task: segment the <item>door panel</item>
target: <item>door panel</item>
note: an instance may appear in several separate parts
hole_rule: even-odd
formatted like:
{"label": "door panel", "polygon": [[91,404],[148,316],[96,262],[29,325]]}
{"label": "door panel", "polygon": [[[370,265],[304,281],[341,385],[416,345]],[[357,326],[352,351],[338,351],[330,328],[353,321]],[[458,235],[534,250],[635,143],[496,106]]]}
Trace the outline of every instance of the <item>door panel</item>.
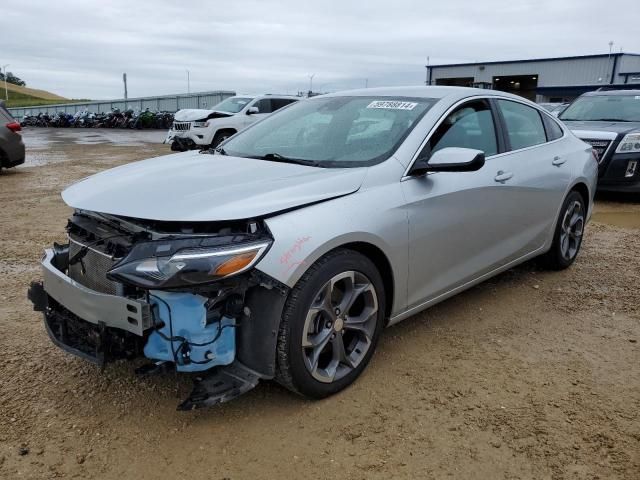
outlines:
{"label": "door panel", "polygon": [[[495,269],[527,253],[530,234],[526,206],[520,202],[521,189],[519,176],[507,154],[488,159],[484,167],[477,172],[459,173],[438,173],[402,181],[407,204],[410,229],[408,303],[410,307],[423,303]],[[499,173],[514,173],[511,178],[502,182],[495,180]]]}

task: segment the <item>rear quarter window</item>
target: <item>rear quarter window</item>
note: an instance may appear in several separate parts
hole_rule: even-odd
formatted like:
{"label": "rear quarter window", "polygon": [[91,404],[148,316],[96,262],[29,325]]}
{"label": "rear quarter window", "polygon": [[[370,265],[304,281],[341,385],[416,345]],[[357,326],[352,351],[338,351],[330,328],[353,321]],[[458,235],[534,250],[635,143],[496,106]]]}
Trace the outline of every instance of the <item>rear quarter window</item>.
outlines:
{"label": "rear quarter window", "polygon": [[3,104],[0,104],[0,118],[3,120],[8,121],[12,121],[14,120],[11,114],[10,113]]}
{"label": "rear quarter window", "polygon": [[547,140],[550,141],[556,140],[560,138],[564,135],[564,132],[557,122],[551,118],[547,115],[543,114],[542,116],[544,121],[547,138]]}

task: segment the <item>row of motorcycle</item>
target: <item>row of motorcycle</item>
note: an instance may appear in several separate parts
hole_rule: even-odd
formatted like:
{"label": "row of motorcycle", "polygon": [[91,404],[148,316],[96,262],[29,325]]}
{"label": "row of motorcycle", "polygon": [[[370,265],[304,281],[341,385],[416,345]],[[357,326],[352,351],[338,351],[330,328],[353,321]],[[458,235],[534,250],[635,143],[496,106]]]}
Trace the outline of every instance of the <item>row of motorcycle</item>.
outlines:
{"label": "row of motorcycle", "polygon": [[168,129],[173,124],[174,113],[164,111],[154,112],[149,109],[142,111],[136,111],[129,109],[122,111],[116,108],[106,113],[96,113],[85,110],[72,114],[61,112],[54,115],[43,113],[36,115],[25,115],[21,122],[22,126],[69,128],[119,128],[142,129]]}

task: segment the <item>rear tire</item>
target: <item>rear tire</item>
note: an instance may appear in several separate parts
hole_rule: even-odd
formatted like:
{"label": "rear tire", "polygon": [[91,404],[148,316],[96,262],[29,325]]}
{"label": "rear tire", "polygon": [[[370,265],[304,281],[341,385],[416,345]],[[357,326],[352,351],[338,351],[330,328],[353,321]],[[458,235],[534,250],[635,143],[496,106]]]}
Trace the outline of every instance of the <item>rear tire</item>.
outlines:
{"label": "rear tire", "polygon": [[575,191],[571,191],[566,198],[561,209],[554,233],[552,245],[549,251],[545,254],[541,256],[541,262],[544,267],[553,270],[562,270],[567,268],[575,261],[580,249],[582,241],[586,219],[586,208],[582,195]]}
{"label": "rear tire", "polygon": [[385,315],[385,302],[384,285],[380,274],[371,260],[358,252],[346,249],[340,249],[325,255],[308,269],[290,293],[284,308],[277,344],[277,365],[276,380],[290,390],[303,396],[317,399],[326,397],[338,392],[353,383],[366,367],[373,354],[383,327]]}

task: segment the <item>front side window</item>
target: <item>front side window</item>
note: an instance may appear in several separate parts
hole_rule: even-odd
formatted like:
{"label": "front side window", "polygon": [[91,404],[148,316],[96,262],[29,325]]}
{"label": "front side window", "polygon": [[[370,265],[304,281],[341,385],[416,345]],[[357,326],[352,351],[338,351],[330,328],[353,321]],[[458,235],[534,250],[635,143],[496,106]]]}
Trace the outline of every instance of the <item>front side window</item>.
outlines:
{"label": "front side window", "polygon": [[355,167],[372,165],[388,158],[395,151],[425,113],[437,100],[429,98],[339,96],[335,97],[318,97],[298,102],[239,133],[225,143],[224,150],[228,155],[253,158],[261,158],[275,155],[298,160],[312,161],[323,167]]}
{"label": "front side window", "polygon": [[241,111],[253,98],[235,97],[231,97],[227,99],[216,105],[211,109],[224,112],[231,113],[237,113]]}
{"label": "front side window", "polygon": [[511,150],[516,150],[544,143],[547,141],[544,126],[540,114],[536,109],[520,103],[508,100],[498,100],[497,102],[505,122],[506,131]]}
{"label": "front side window", "polygon": [[443,122],[438,127],[421,153],[419,158],[428,158],[438,150],[449,147],[468,148],[483,151],[486,156],[496,155],[498,151],[495,126],[493,116],[488,102],[481,100],[467,103],[459,107],[447,116]]}
{"label": "front side window", "polygon": [[640,122],[640,96],[636,95],[628,95],[604,95],[584,96],[579,98],[568,107],[560,114],[559,119],[566,121],[608,121],[631,122]]}

